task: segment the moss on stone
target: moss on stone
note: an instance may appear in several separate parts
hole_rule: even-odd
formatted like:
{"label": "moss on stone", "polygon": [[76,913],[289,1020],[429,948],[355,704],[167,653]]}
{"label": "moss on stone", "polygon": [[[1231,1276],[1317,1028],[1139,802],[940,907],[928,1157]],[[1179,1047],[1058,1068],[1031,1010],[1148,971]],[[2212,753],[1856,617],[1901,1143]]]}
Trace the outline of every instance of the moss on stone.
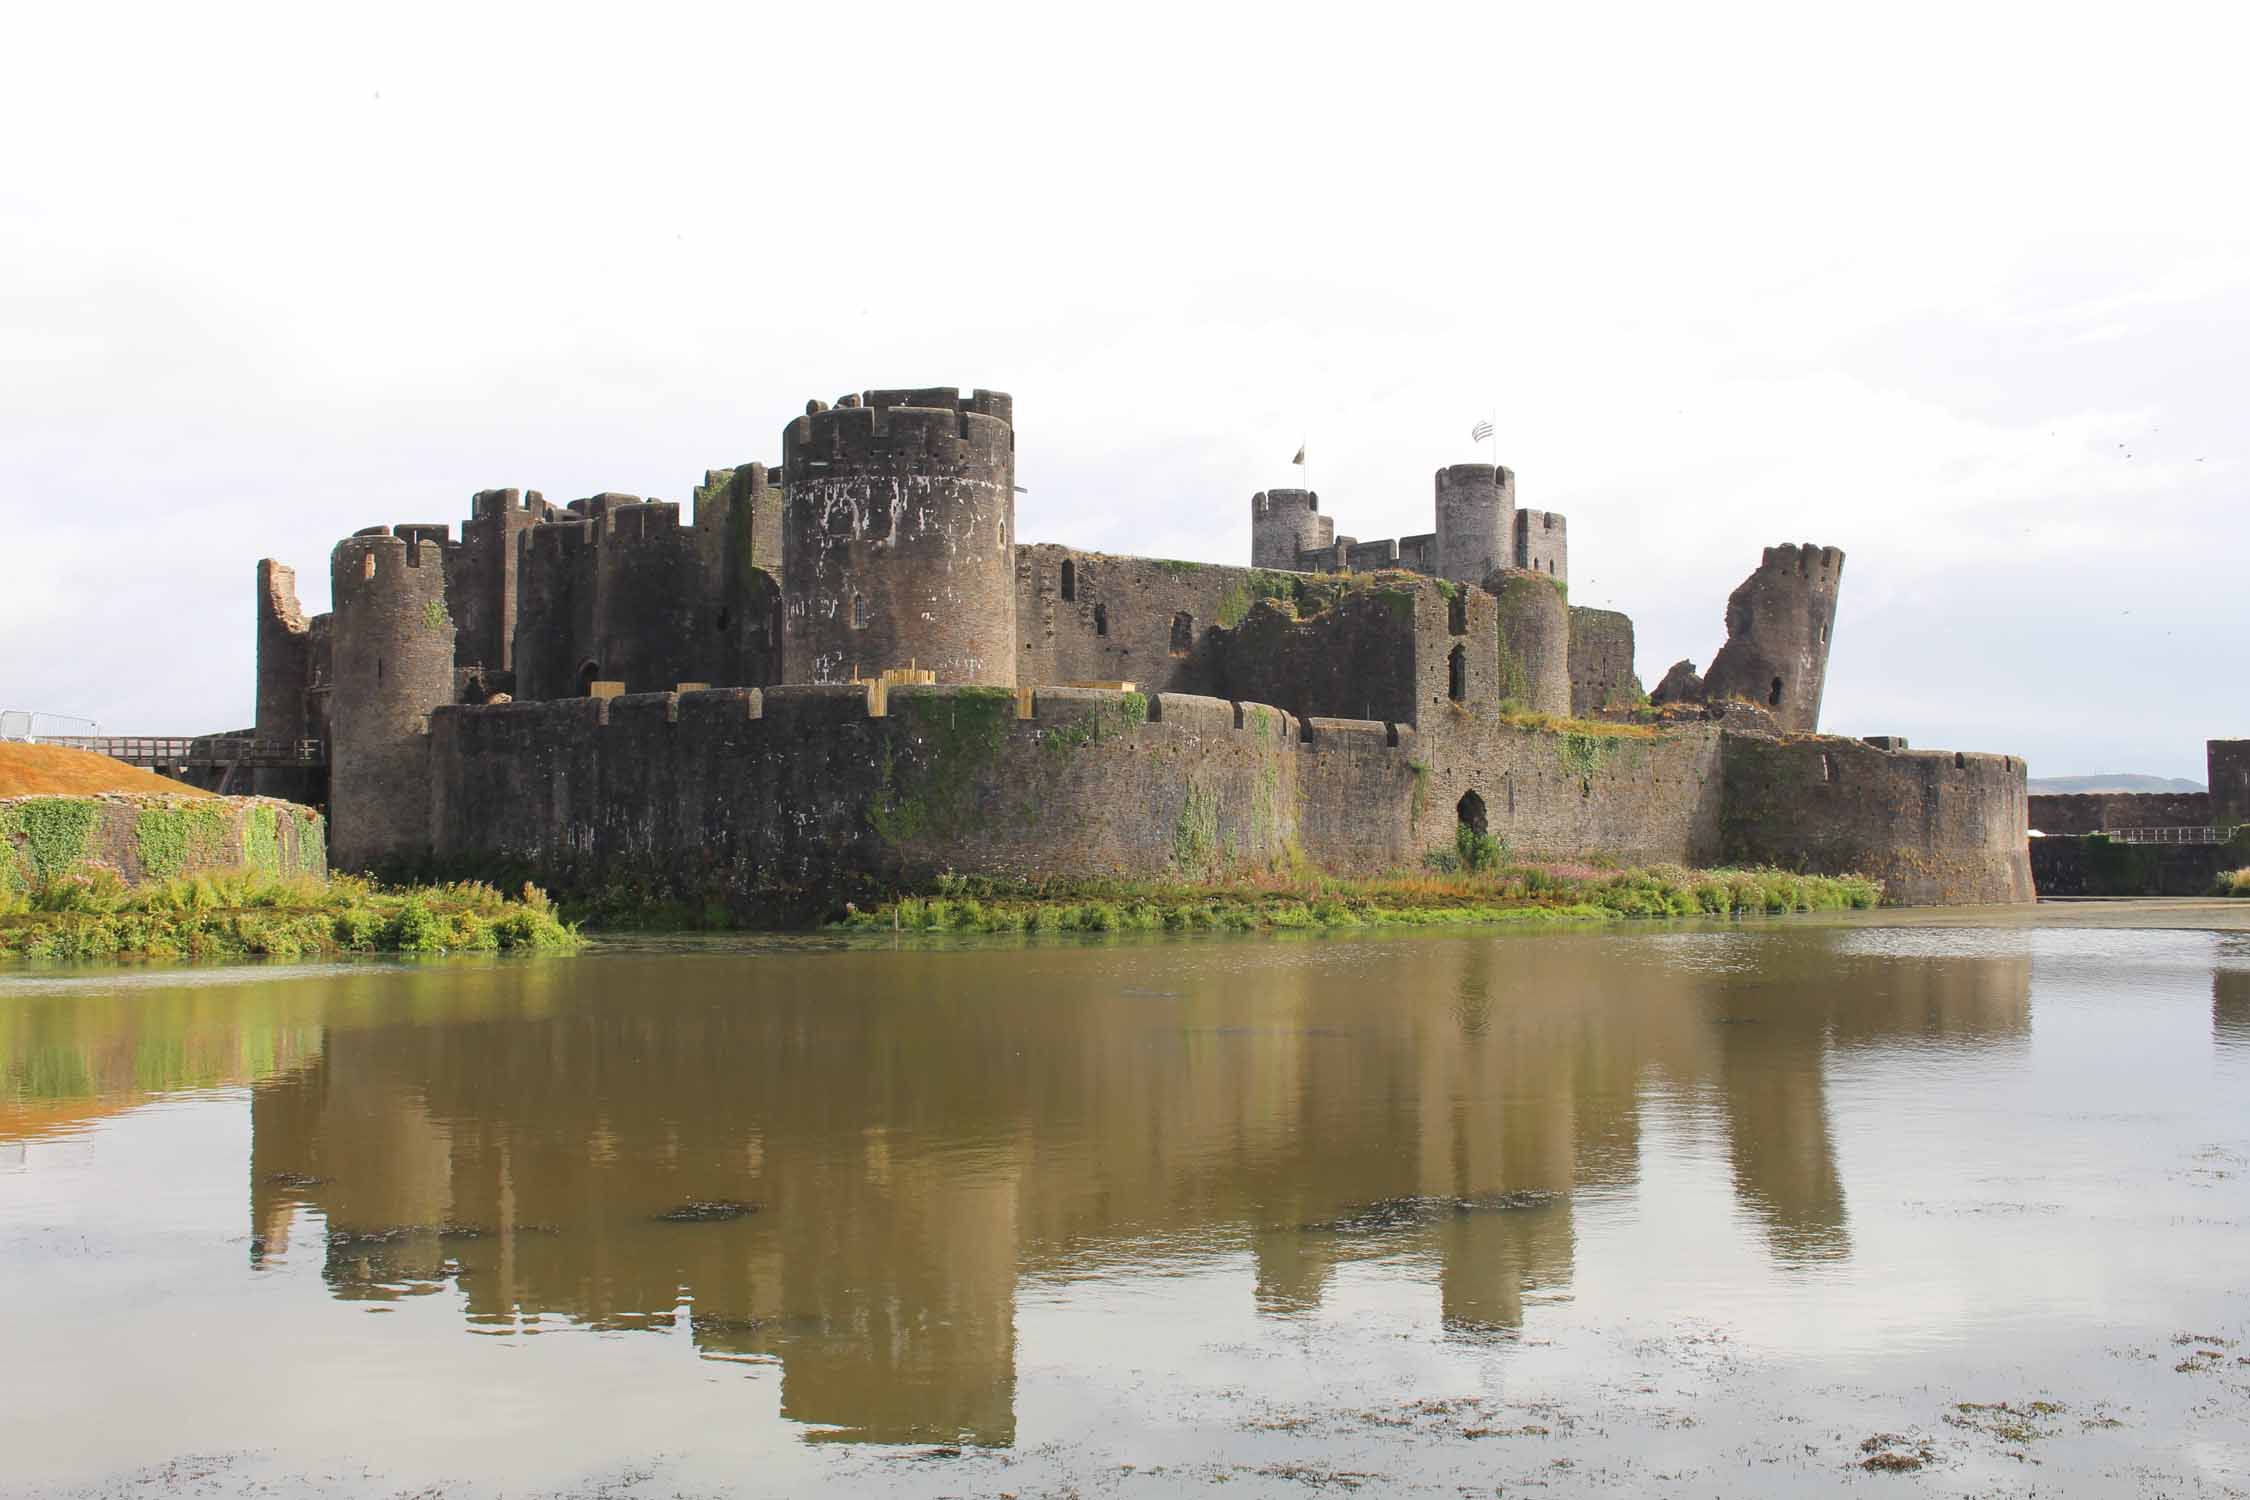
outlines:
{"label": "moss on stone", "polygon": [[1259,601],[1270,601],[1285,607],[1292,614],[1296,614],[1300,580],[1291,574],[1254,568],[1237,578],[1222,597],[1217,611],[1216,624],[1229,630],[1239,625]]}
{"label": "moss on stone", "polygon": [[1219,849],[1219,801],[1217,792],[1190,784],[1181,811],[1175,823],[1173,841],[1174,865],[1185,875],[1206,875],[1215,868]]}
{"label": "moss on stone", "polygon": [[954,836],[966,830],[973,816],[974,788],[979,774],[994,764],[1005,739],[1007,725],[1015,716],[1015,694],[1010,688],[970,687],[940,695],[912,695],[893,698],[893,717],[906,725],[906,735],[922,742],[922,754],[902,778],[892,740],[885,739],[879,788],[867,811],[871,828],[893,846],[931,836]]}
{"label": "moss on stone", "polygon": [[25,890],[64,876],[85,859],[91,834],[100,818],[100,803],[88,798],[53,797],[24,800],[0,811],[0,839],[15,851],[11,888]]}
{"label": "moss on stone", "polygon": [[[137,813],[134,826],[136,850],[144,879],[168,880],[190,869],[233,864],[238,862],[225,857],[235,829],[228,805],[197,800],[144,806]],[[259,808],[267,814],[270,824],[272,809]]]}

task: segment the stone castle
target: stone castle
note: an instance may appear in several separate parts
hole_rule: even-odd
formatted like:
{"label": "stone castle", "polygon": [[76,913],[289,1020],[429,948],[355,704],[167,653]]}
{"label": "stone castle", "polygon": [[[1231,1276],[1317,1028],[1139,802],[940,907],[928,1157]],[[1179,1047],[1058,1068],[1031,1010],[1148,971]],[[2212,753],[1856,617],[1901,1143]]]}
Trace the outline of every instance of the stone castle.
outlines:
{"label": "stone castle", "polygon": [[[1358,874],[1416,865],[1467,827],[1526,857],[1769,864],[1883,877],[1894,901],[2029,900],[2024,762],[1817,735],[1843,555],[1833,547],[1772,546],[1726,606],[1726,639],[1703,676],[1683,661],[1645,695],[1625,614],[1569,606],[1565,518],[1517,506],[1514,473],[1481,463],[1436,472],[1433,532],[1369,544],[1340,536],[1311,491],[1275,489],[1253,496],[1248,567],[1123,557],[1017,538],[1013,401],[997,391],[875,390],[809,406],[783,430],[781,462],[708,471],[686,520],[677,504],[606,493],[557,507],[532,490],[479,492],[458,541],[444,523],[373,526],[339,542],[331,557],[333,613],[306,620],[288,567],[259,563],[257,736],[327,741],[332,854],[338,866],[520,870],[567,889],[627,882],[741,909],[816,905],[848,889],[949,871],[1010,876],[1180,878],[1286,866]],[[317,799],[303,772],[272,770],[259,790]],[[1604,734],[1569,719],[1618,719]]]}

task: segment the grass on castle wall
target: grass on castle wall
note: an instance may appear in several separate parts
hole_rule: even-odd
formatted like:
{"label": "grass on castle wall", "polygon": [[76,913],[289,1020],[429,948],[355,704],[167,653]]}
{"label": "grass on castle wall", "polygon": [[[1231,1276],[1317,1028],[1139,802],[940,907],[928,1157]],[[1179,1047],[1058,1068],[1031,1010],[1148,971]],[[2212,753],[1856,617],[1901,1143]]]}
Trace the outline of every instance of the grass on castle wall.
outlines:
{"label": "grass on castle wall", "polygon": [[126,957],[219,959],[258,956],[293,958],[351,953],[568,952],[582,945],[576,928],[558,919],[544,892],[528,884],[515,899],[477,882],[391,888],[354,877],[284,876],[257,870],[205,872],[130,887],[106,867],[87,867],[19,891],[0,893],[0,958],[91,959]]}
{"label": "grass on castle wall", "polygon": [[968,932],[1249,931],[1595,920],[1629,917],[1726,916],[1872,908],[1881,900],[1881,882],[1858,876],[1826,877],[1769,869],[1690,870],[1672,865],[1608,871],[1584,866],[1521,865],[1482,871],[1403,873],[1360,879],[1306,875],[1243,878],[1214,882],[1095,881],[1039,884],[941,876],[935,892],[852,910],[836,928],[863,931]]}

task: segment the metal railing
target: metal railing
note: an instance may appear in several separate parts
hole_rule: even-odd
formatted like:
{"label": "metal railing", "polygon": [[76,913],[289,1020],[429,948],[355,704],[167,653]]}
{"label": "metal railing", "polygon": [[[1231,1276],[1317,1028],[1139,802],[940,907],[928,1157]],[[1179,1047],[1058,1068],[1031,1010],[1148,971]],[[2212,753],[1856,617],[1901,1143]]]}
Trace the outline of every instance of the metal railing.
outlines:
{"label": "metal railing", "polygon": [[159,736],[40,736],[35,742],[88,750],[140,767],[320,767],[327,763],[326,745],[319,739],[282,740],[236,735],[189,737]]}
{"label": "metal railing", "polygon": [[2100,831],[2101,836],[2117,842],[2139,844],[2161,844],[2184,845],[2213,844],[2224,842],[2219,830],[2210,826],[2195,827],[2149,827],[2106,829]]}

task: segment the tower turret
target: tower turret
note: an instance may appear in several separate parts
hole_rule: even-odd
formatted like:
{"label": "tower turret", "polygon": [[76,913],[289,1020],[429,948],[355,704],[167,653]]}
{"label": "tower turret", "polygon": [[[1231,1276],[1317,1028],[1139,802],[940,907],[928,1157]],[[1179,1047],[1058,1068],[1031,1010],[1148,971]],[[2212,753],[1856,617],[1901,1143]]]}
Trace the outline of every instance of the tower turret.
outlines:
{"label": "tower turret", "polygon": [[1319,514],[1317,493],[1302,489],[1278,489],[1257,493],[1252,501],[1252,567],[1296,570],[1300,553],[1319,551],[1334,544],[1334,518]]}
{"label": "tower turret", "polygon": [[1435,526],[1438,576],[1465,583],[1480,583],[1496,569],[1507,567],[1514,561],[1515,476],[1508,468],[1486,464],[1457,464],[1435,471]]}
{"label": "tower turret", "polygon": [[1547,574],[1517,569],[1500,569],[1484,581],[1483,587],[1498,599],[1499,689],[1502,701],[1545,714],[1567,716],[1572,708],[1569,663],[1570,612],[1560,588]]}
{"label": "tower turret", "polygon": [[455,628],[446,603],[444,546],[440,541],[397,537],[381,526],[343,540],[332,552],[332,706],[329,858],[336,869],[353,870],[417,860],[429,846],[426,714],[453,699]]}
{"label": "tower turret", "polygon": [[940,682],[1013,686],[1016,679],[1012,398],[1000,392],[936,389],[872,391],[844,398],[835,409],[816,401],[784,431],[784,677],[791,683],[831,682],[911,664],[934,671]]}
{"label": "tower turret", "polygon": [[1837,548],[1789,544],[1765,549],[1760,567],[1731,594],[1727,609],[1727,641],[1714,658],[1704,678],[1705,694],[1712,702],[1735,696],[1768,707],[1784,730],[1806,732],[1817,730],[1844,554]]}

